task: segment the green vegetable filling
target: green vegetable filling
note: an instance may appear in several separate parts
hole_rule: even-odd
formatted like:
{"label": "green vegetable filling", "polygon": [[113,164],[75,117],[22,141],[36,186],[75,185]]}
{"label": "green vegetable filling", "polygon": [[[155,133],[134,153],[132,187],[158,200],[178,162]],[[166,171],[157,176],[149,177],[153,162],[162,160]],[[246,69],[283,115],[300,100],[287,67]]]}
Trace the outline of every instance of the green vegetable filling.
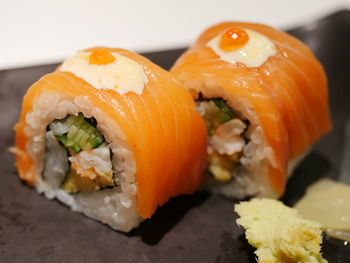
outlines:
{"label": "green vegetable filling", "polygon": [[232,120],[235,115],[232,110],[228,107],[227,103],[222,99],[220,98],[214,98],[212,100],[220,111],[220,114],[218,114],[218,118],[220,123],[222,124],[231,120]]}
{"label": "green vegetable filling", "polygon": [[79,152],[82,150],[89,150],[97,147],[104,142],[104,138],[97,129],[97,128],[92,125],[92,121],[86,118],[80,113],[78,116],[73,115],[69,115],[65,118],[61,120],[57,120],[64,125],[68,127],[68,132],[62,135],[55,135],[58,141],[60,141],[65,147],[74,151],[75,152]]}
{"label": "green vegetable filling", "polygon": [[213,99],[204,100],[207,104],[205,112],[204,118],[206,122],[208,131],[208,135],[211,136],[213,135],[217,127],[221,124],[225,123],[231,120],[235,117],[235,113],[233,112],[227,104],[225,100],[220,98],[211,98]]}

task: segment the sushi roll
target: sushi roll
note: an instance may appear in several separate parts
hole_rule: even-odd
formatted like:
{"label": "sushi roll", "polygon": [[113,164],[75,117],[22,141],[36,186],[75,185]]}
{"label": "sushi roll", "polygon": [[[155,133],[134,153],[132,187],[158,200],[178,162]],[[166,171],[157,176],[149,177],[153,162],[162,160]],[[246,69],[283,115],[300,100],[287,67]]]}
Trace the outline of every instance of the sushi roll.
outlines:
{"label": "sushi roll", "polygon": [[288,176],[314,143],[331,128],[328,98],[327,79],[323,68],[310,49],[297,39],[285,33],[261,24],[226,22],[211,27],[201,34],[195,44],[184,53],[176,62],[171,71],[191,93],[196,102],[198,111],[205,119],[208,131],[207,164],[209,175],[206,185],[214,191],[230,197],[243,198],[247,196],[277,197],[283,194]]}
{"label": "sushi roll", "polygon": [[56,198],[74,210],[107,224],[114,229],[126,232],[137,226],[144,218],[150,218],[158,206],[163,205],[169,198],[182,194],[192,194],[202,182],[203,171],[205,167],[205,151],[207,138],[205,124],[200,115],[196,112],[195,105],[190,94],[172,75],[141,56],[123,49],[101,48],[92,48],[75,54],[58,67],[56,71],[44,76],[30,87],[24,97],[19,121],[15,126],[15,144],[16,165],[21,179],[34,187],[50,199]]}

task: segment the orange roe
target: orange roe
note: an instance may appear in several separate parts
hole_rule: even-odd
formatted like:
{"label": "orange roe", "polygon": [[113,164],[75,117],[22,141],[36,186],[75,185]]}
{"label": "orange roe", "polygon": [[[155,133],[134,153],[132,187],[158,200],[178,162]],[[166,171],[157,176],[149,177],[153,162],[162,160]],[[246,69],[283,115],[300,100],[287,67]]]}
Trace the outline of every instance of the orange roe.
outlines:
{"label": "orange roe", "polygon": [[106,65],[114,62],[115,60],[115,58],[109,51],[101,49],[97,49],[92,52],[89,57],[89,64],[104,65]]}
{"label": "orange roe", "polygon": [[248,42],[249,38],[248,33],[243,30],[233,27],[229,29],[223,34],[222,33],[221,39],[219,45],[222,50],[227,51],[232,51],[238,49],[242,47]]}

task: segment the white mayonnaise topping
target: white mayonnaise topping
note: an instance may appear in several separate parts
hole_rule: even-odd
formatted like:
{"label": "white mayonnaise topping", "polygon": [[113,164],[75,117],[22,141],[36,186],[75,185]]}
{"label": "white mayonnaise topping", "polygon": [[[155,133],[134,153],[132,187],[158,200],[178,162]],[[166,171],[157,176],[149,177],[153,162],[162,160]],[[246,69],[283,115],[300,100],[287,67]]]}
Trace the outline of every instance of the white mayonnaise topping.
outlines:
{"label": "white mayonnaise topping", "polygon": [[134,92],[138,94],[141,94],[144,88],[144,84],[148,82],[147,77],[141,65],[129,58],[116,53],[111,53],[115,58],[114,62],[104,65],[89,64],[89,57],[91,52],[78,51],[75,55],[67,59],[60,67],[60,71],[70,72],[87,82],[94,87],[98,89],[108,89],[116,91],[121,94],[124,94],[130,92]]}
{"label": "white mayonnaise topping", "polygon": [[225,51],[221,49],[219,45],[220,43],[221,37],[225,32],[222,33],[210,40],[207,44],[221,59],[230,63],[235,63],[239,62],[249,67],[258,67],[265,63],[268,58],[276,54],[276,48],[273,42],[263,35],[259,33],[252,30],[242,29],[248,34],[249,38],[247,43],[242,47],[238,49],[231,51]]}

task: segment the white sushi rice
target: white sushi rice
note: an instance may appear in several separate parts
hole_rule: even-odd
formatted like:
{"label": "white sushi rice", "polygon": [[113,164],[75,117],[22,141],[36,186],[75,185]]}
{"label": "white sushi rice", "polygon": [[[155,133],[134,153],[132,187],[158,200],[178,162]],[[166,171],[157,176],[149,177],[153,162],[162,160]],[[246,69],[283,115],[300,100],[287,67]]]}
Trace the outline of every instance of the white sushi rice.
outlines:
{"label": "white sushi rice", "polygon": [[[25,129],[25,133],[28,138],[28,142],[26,146],[26,150],[34,162],[36,181],[36,187],[39,193],[43,193],[47,198],[51,199],[56,198],[63,203],[69,206],[72,210],[81,212],[92,218],[107,224],[114,229],[127,232],[138,225],[142,220],[137,211],[136,196],[137,198],[137,185],[135,181],[136,166],[133,155],[127,142],[117,123],[106,115],[91,103],[87,96],[83,96],[71,97],[67,94],[44,92],[34,101],[33,111],[28,113],[26,116],[27,125]],[[102,153],[104,157],[102,158],[87,156],[83,156],[81,161],[84,162],[86,158],[99,162],[101,166],[109,165],[105,156],[107,146],[112,152],[113,159],[112,160],[115,178],[116,187],[112,188],[106,188],[93,192],[84,192],[73,194],[66,193],[60,186],[68,170],[67,153],[57,141],[48,139],[53,135],[46,131],[46,127],[56,119],[61,119],[69,114],[76,115],[81,112],[86,118],[94,117],[97,122],[97,128],[103,135],[107,143],[100,149],[101,153],[96,153],[98,157]],[[57,124],[56,127],[50,127],[57,133],[63,133],[67,132],[64,127]],[[45,140],[48,151],[45,157]]]}

